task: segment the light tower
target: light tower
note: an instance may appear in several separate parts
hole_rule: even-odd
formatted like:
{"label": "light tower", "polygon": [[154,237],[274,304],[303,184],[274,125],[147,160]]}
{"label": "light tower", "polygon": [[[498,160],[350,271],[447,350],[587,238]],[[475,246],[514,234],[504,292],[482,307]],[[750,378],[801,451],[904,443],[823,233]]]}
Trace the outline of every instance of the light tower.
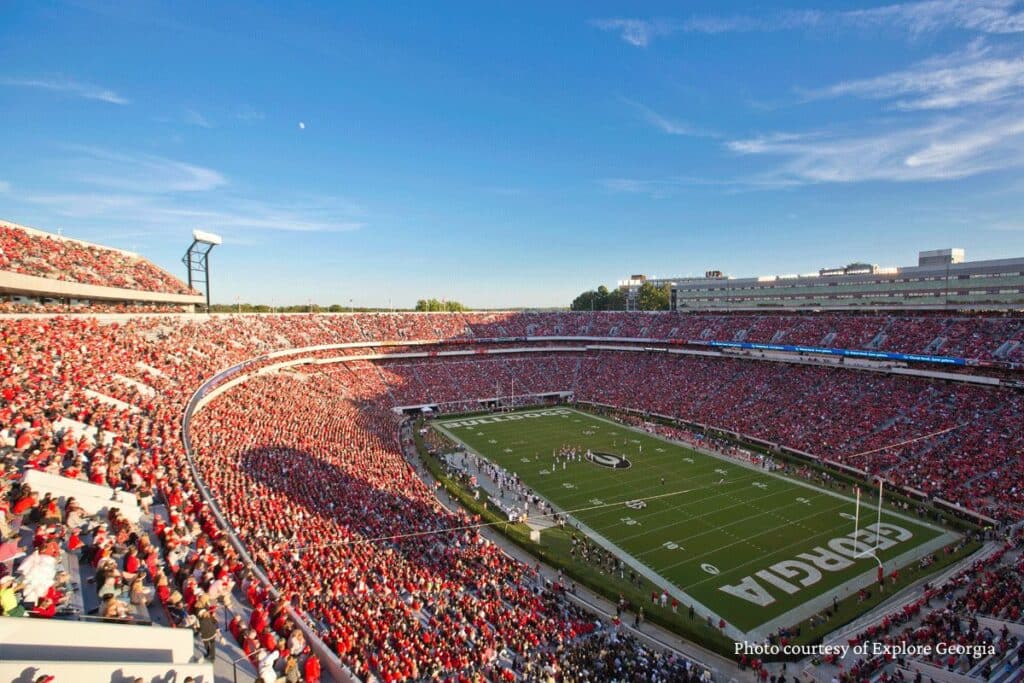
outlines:
{"label": "light tower", "polygon": [[195,229],[192,233],[193,241],[181,261],[186,265],[188,276],[188,284],[191,289],[194,284],[202,282],[206,300],[206,313],[210,312],[209,261],[209,254],[213,247],[222,244],[222,238],[215,234]]}

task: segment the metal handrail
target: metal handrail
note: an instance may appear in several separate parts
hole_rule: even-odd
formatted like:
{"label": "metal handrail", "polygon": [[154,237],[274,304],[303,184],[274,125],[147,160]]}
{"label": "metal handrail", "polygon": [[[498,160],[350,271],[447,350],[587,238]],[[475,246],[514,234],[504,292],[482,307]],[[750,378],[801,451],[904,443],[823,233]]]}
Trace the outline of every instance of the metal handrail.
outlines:
{"label": "metal handrail", "polygon": [[[251,653],[243,655],[231,661],[233,671],[232,676],[233,683],[238,683],[237,676],[237,664],[244,660],[248,660],[250,656],[265,652],[264,648],[261,647]],[[253,680],[258,680],[259,673],[257,670],[257,675]]]}

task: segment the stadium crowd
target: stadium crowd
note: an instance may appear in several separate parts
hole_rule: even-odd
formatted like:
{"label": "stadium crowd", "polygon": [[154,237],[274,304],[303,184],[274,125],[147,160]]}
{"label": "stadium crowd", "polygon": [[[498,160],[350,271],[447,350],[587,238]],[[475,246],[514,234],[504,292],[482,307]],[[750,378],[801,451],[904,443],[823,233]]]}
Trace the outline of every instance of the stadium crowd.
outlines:
{"label": "stadium crowd", "polygon": [[560,671],[574,658],[593,648],[589,636],[613,639],[619,649],[629,647],[631,657],[611,658],[601,666],[628,672],[650,659],[655,670],[686,666],[682,660],[672,664],[598,623],[555,591],[540,586],[533,570],[510,559],[473,528],[477,518],[447,513],[401,455],[395,419],[383,402],[358,404],[370,389],[364,377],[339,368],[310,374],[292,373],[252,380],[217,400],[196,417],[193,427],[198,464],[232,524],[269,573],[272,581],[319,621],[340,658],[360,677],[371,673],[385,682],[480,672],[490,680],[511,679],[513,672]]}
{"label": "stadium crowd", "polygon": [[739,314],[619,312],[571,313],[468,313],[462,314],[472,335],[478,338],[540,336],[582,336],[663,339],[685,341],[731,341],[874,350],[901,353],[926,353],[983,360],[1021,361],[1024,356],[1024,321],[1018,316],[959,316],[944,314],[901,314],[823,313],[798,315],[765,313]]}
{"label": "stadium crowd", "polygon": [[[5,578],[4,614],[41,617],[80,616],[90,601],[82,593],[94,591],[96,617],[118,621],[148,620],[154,609],[166,610],[167,621],[196,629],[212,658],[218,611],[230,603],[231,583],[242,578],[242,566],[199,496],[185,461],[177,428],[178,416],[191,389],[180,383],[198,381],[188,373],[173,377],[143,361],[168,362],[157,350],[196,353],[194,368],[207,375],[218,361],[213,348],[228,341],[225,336],[210,344],[206,338],[194,338],[190,347],[179,338],[164,348],[157,340],[165,323],[154,320],[105,325],[83,318],[7,320],[0,324],[2,375],[0,379],[0,452],[2,459],[1,530],[10,545],[6,557],[28,554],[19,562],[9,560],[0,566]],[[33,491],[22,479],[29,468],[137,494],[146,506],[158,493],[164,512],[144,528],[111,509],[103,515],[85,514],[73,499],[58,500]],[[287,621],[277,620],[259,630],[265,647],[272,635],[283,640],[295,629]],[[301,652],[306,680],[315,681],[318,661]],[[258,610],[270,597],[257,589],[247,594]],[[82,567],[81,575],[69,576],[60,569]],[[281,673],[288,667],[289,657],[280,651]]]}
{"label": "stadium crowd", "polygon": [[[869,642],[877,643],[887,651],[883,655],[870,658],[858,658],[851,665],[833,660],[827,663],[840,665],[839,680],[856,681],[870,677],[893,661],[912,671],[915,660],[958,674],[977,673],[985,681],[994,673],[1011,673],[1024,665],[1024,644],[1016,628],[1012,633],[1008,628],[1020,622],[1021,588],[1024,582],[1024,533],[1019,527],[1006,537],[998,550],[956,573],[937,586],[926,585],[922,596],[887,614],[859,632],[848,641],[851,646]],[[903,657],[900,650],[913,645],[916,654]],[[997,620],[986,625],[980,623],[979,617],[991,617]]]}
{"label": "stadium crowd", "polygon": [[0,270],[39,277],[86,284],[154,292],[185,294],[195,293],[177,279],[141,257],[121,251],[54,236],[31,233],[18,227],[0,223]]}
{"label": "stadium crowd", "polygon": [[29,302],[10,300],[4,300],[0,297],[0,313],[22,313],[49,314],[86,313],[91,315],[115,313],[119,314],[132,313],[177,313],[191,312],[190,307],[178,304],[156,303],[136,303],[91,301],[79,303]]}
{"label": "stadium crowd", "polygon": [[[3,584],[3,609],[52,618],[68,606],[68,578],[57,573],[60,558],[72,552],[96,572],[96,590],[105,589],[101,616],[124,620],[148,603],[209,636],[208,620],[230,600],[232,582],[260,616],[231,630],[259,668],[302,669],[311,660],[296,644],[285,603],[311,616],[342,660],[362,675],[372,672],[384,680],[479,671],[498,681],[505,671],[559,670],[562,681],[582,658],[606,667],[647,662],[655,669],[699,678],[691,663],[669,661],[645,649],[537,583],[531,569],[510,560],[470,528],[473,518],[446,513],[400,455],[394,404],[461,401],[515,394],[574,391],[577,398],[671,415],[730,429],[853,465],[1003,519],[1022,517],[1022,395],[1011,391],[822,367],[623,352],[535,353],[519,356],[357,362],[284,372],[249,381],[213,401],[193,422],[198,467],[233,525],[286,598],[282,604],[249,576],[199,495],[181,445],[179,423],[186,401],[201,382],[225,367],[283,348],[345,342],[483,337],[510,334],[704,334],[690,326],[706,324],[671,314],[555,314],[428,314],[422,315],[146,317],[104,322],[85,316],[0,319],[0,444],[4,534],[26,529],[15,541],[29,551]],[[65,501],[47,500],[20,485],[28,468],[124,489],[159,507],[148,530],[115,515],[91,520]],[[1012,614],[1013,594],[1003,590],[970,598],[995,614]],[[979,348],[1012,331],[1000,318]],[[956,427],[951,431],[893,449],[887,445]],[[756,321],[756,335],[768,335],[777,320]],[[964,332],[956,343],[968,348],[978,340]],[[863,342],[871,331],[847,335]]]}

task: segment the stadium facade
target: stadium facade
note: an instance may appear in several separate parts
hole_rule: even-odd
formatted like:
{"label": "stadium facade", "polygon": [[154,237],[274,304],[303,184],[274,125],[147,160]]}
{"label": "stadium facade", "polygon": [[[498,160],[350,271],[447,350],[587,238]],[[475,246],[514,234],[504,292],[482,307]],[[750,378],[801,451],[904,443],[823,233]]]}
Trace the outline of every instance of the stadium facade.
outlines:
{"label": "stadium facade", "polygon": [[844,267],[820,269],[817,273],[736,278],[725,275],[720,271],[707,271],[704,277],[649,278],[638,274],[619,282],[619,286],[626,294],[627,310],[637,310],[637,298],[640,287],[644,282],[671,287],[671,309],[676,310],[808,309],[875,310],[898,309],[973,309],[1024,308],[1024,258],[966,261],[964,249],[943,249],[920,252],[917,266],[885,268],[865,263],[852,263]]}

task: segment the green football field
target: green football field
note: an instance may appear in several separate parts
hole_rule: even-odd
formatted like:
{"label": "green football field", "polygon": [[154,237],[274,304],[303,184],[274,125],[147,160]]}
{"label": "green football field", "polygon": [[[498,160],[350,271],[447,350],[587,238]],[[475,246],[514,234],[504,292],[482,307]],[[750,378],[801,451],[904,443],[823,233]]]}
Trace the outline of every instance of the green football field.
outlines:
{"label": "green football field", "polygon": [[[745,634],[779,623],[795,623],[801,607],[816,611],[849,594],[853,587],[874,578],[878,564],[873,553],[883,562],[887,573],[956,538],[953,534],[915,519],[883,511],[881,525],[876,528],[877,508],[861,505],[858,536],[854,538],[854,500],[729,459],[705,454],[649,434],[573,409],[555,408],[437,421],[434,427],[511,473],[574,520],[585,533],[686,604],[702,606]],[[553,451],[567,445],[593,457],[555,466]]]}

